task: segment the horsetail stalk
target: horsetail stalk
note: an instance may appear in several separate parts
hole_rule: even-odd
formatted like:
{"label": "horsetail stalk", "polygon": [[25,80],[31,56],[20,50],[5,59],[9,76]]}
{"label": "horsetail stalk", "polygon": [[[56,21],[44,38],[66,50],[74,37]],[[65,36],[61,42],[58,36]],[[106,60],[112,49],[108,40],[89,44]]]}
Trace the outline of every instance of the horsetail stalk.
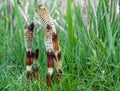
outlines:
{"label": "horsetail stalk", "polygon": [[52,36],[52,27],[49,25],[47,25],[45,33],[45,44],[46,48],[47,62],[48,72],[46,76],[46,82],[48,87],[52,87],[51,78],[53,74],[54,63],[53,59],[54,55],[53,51],[54,51],[53,47]]}
{"label": "horsetail stalk", "polygon": [[33,38],[34,32],[33,33],[34,25],[32,22],[25,31],[24,33],[24,37],[26,49],[26,65],[27,77],[26,75],[27,79],[27,83],[29,84],[32,79],[33,76],[37,81],[39,79],[38,70],[38,58],[39,50],[37,49],[36,48],[35,52],[33,52],[31,51],[32,47]]}
{"label": "horsetail stalk", "polygon": [[32,22],[25,31],[24,33],[24,37],[26,49],[27,53],[26,51],[26,64],[27,78],[27,83],[29,84],[32,78],[32,72],[33,58],[34,58],[33,55],[34,57],[33,52],[31,52],[32,47],[33,35],[33,31],[34,25]]}
{"label": "horsetail stalk", "polygon": [[61,57],[61,53],[59,44],[58,39],[58,34],[57,34],[54,22],[48,11],[43,5],[39,5],[38,12],[38,14],[41,20],[45,23],[47,27],[46,26],[45,37],[45,41],[46,51],[48,63],[48,72],[46,76],[46,82],[48,87],[51,87],[52,86],[51,82],[51,78],[53,74],[54,63],[54,61],[56,66],[57,72],[56,77],[58,78],[56,79],[62,78],[62,62],[60,58]]}

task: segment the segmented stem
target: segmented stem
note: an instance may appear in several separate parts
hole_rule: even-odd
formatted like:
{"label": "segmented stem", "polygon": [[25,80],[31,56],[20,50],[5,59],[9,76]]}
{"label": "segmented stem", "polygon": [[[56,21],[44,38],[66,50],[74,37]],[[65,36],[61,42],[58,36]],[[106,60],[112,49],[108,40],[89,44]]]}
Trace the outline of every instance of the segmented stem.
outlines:
{"label": "segmented stem", "polygon": [[26,74],[27,80],[28,85],[32,79],[32,75],[35,79],[38,79],[39,78],[38,71],[38,60],[37,62],[38,58],[39,50],[37,49],[36,48],[35,52],[33,52],[31,51],[32,47],[33,38],[34,32],[33,34],[34,25],[32,22],[25,31],[24,33],[24,37],[26,49],[26,66],[27,76]]}
{"label": "segmented stem", "polygon": [[53,20],[50,15],[48,11],[43,5],[39,5],[38,12],[40,19],[45,23],[47,27],[46,28],[45,35],[45,39],[44,43],[45,41],[46,50],[48,66],[48,72],[46,76],[46,82],[48,87],[52,87],[51,80],[51,78],[53,75],[54,62],[55,62],[57,71],[56,77],[59,79],[60,78],[62,78],[62,62],[60,58],[61,56],[60,48],[58,40],[58,34],[57,36],[55,25]]}
{"label": "segmented stem", "polygon": [[53,84],[51,82],[51,78],[53,74],[54,62],[53,60],[54,56],[53,51],[54,51],[53,47],[52,36],[52,29],[51,31],[52,27],[49,25],[47,25],[45,33],[45,39],[46,53],[48,62],[47,60],[47,62],[48,72],[46,76],[46,82],[48,87],[49,87],[53,86],[49,84]]}

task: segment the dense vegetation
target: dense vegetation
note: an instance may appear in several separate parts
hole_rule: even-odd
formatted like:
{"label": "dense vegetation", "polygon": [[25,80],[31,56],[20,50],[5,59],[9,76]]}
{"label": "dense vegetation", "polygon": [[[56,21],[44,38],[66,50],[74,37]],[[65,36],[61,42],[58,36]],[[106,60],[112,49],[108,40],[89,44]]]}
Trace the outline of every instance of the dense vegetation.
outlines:
{"label": "dense vegetation", "polygon": [[[116,0],[109,4],[108,0],[99,0],[97,11],[95,13],[90,3],[90,0],[88,0],[88,4],[87,8],[88,14],[88,25],[83,20],[83,16],[79,4],[76,4],[74,1],[68,0],[67,9],[66,14],[63,14],[61,4],[56,1],[58,0],[49,0],[45,5],[48,9],[54,19],[62,26],[66,33],[60,31],[60,27],[57,27],[57,31],[59,36],[59,40],[61,48],[63,67],[63,78],[59,84],[57,82],[53,82],[53,87],[51,91],[58,91],[58,89],[61,91],[112,91],[116,91],[120,90],[120,16],[116,14]],[[35,25],[34,33],[35,33],[33,45],[33,50],[38,47],[40,51],[39,58],[39,64],[40,84],[31,83],[29,87],[30,91],[48,91],[48,88],[46,86],[46,78],[45,78],[47,71],[47,65],[44,41],[44,35],[45,25],[38,19],[34,19],[39,3],[37,3],[37,0],[33,3],[30,3],[27,14],[29,15],[28,23],[26,23],[21,13],[20,12],[19,3],[14,0],[14,7],[9,7],[11,6],[9,1],[6,0],[0,4],[0,62],[0,91],[23,91],[27,88],[26,81],[26,71],[25,58],[26,58],[25,54],[24,35],[24,31],[31,22],[33,21]],[[25,4],[28,0],[24,0]],[[41,24],[37,23],[41,22]]]}

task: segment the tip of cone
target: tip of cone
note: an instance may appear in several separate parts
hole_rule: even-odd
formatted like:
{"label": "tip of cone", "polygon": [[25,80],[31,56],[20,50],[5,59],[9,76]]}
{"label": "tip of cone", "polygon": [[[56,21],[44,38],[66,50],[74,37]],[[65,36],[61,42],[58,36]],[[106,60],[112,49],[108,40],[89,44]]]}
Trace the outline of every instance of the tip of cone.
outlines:
{"label": "tip of cone", "polygon": [[32,31],[33,31],[34,27],[33,21],[28,27],[29,30]]}
{"label": "tip of cone", "polygon": [[40,49],[36,49],[34,53],[34,57],[37,58],[38,58],[39,50]]}
{"label": "tip of cone", "polygon": [[44,5],[40,4],[39,7],[39,9]]}
{"label": "tip of cone", "polygon": [[47,24],[47,27],[45,27],[49,30],[52,29],[51,25]]}

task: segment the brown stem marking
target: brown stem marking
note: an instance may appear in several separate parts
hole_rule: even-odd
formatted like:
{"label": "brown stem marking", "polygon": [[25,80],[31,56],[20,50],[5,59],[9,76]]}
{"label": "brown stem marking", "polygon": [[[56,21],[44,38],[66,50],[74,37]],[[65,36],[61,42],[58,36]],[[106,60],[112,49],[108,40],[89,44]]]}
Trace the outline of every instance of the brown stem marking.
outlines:
{"label": "brown stem marking", "polygon": [[62,62],[60,58],[61,56],[61,52],[58,52],[57,59],[58,59],[56,63],[56,68],[57,70],[56,77],[58,80],[62,79]]}
{"label": "brown stem marking", "polygon": [[26,53],[26,64],[27,76],[26,75],[27,79],[27,83],[29,84],[32,79],[32,71],[33,59],[33,53],[29,51]]}
{"label": "brown stem marking", "polygon": [[52,35],[52,39],[54,48],[54,51],[59,51],[60,49],[58,39],[58,34],[56,33],[57,34],[53,33]]}
{"label": "brown stem marking", "polygon": [[48,63],[47,65],[49,69],[49,67],[53,68],[54,67],[54,63],[53,59],[54,55],[53,52],[46,52],[47,56],[47,57],[48,62],[47,60]]}
{"label": "brown stem marking", "polygon": [[54,62],[53,59],[54,55],[53,52],[46,52],[47,56],[47,61],[48,59],[47,63],[48,69],[48,74],[46,76],[46,82],[48,87],[52,87],[52,84],[51,79],[53,75]]}
{"label": "brown stem marking", "polygon": [[40,79],[39,78],[38,69],[38,61],[39,49],[36,49],[34,53],[34,57],[33,68],[33,75],[36,80]]}
{"label": "brown stem marking", "polygon": [[57,34],[53,33],[52,38],[54,48],[54,52],[55,58],[54,58],[56,65],[57,72],[56,77],[58,80],[60,78],[61,80],[62,76],[62,67],[61,54],[60,48],[58,40],[58,34],[56,33]]}

